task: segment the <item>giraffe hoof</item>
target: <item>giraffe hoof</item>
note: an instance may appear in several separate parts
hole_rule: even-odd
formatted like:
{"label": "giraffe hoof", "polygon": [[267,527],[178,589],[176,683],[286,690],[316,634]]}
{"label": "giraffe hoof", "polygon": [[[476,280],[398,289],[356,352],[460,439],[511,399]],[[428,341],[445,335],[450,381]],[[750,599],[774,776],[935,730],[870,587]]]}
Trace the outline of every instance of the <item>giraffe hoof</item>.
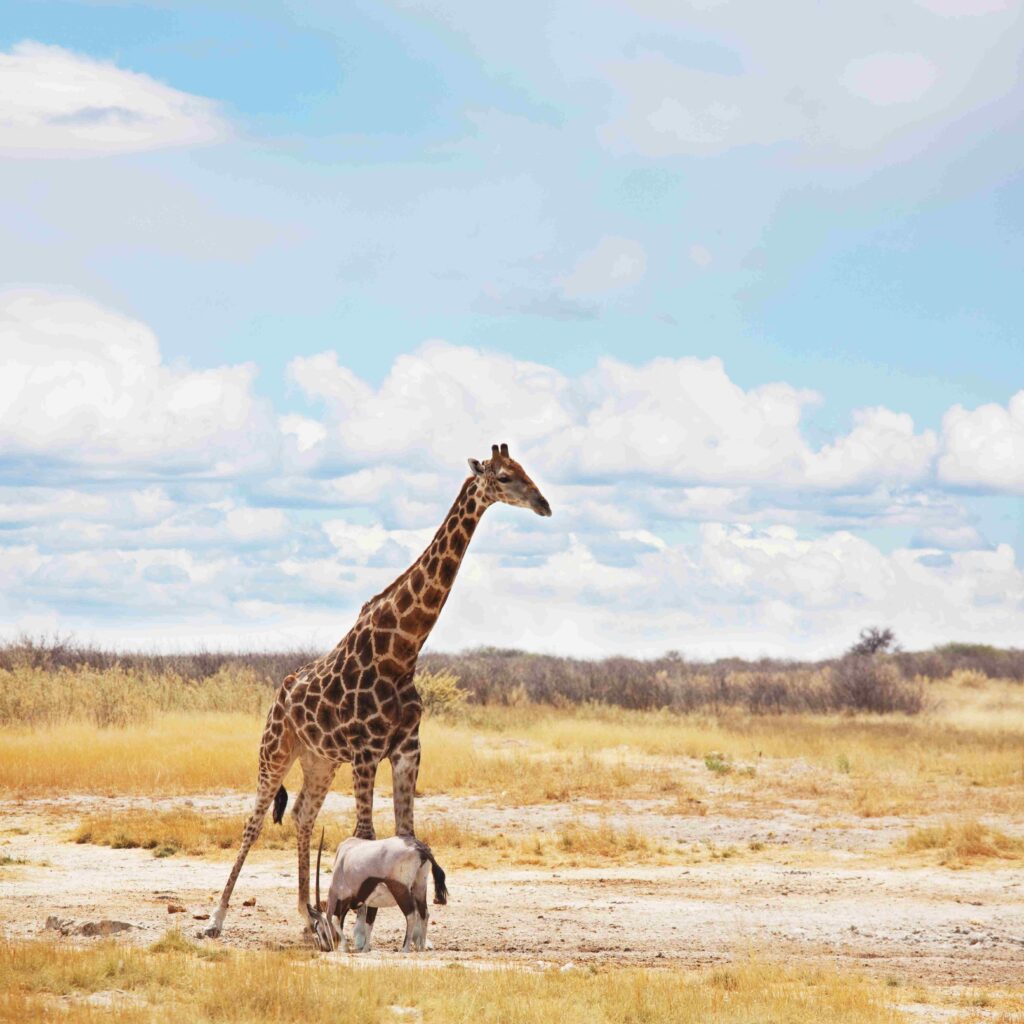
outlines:
{"label": "giraffe hoof", "polygon": [[200,937],[213,938],[218,938],[221,934],[221,927],[214,925],[199,933]]}

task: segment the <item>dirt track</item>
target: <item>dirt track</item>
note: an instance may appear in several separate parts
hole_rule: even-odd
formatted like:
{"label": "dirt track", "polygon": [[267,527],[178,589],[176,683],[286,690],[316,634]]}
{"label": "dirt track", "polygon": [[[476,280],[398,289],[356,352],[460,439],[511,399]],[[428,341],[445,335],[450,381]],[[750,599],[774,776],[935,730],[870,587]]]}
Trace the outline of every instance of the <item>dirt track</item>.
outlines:
{"label": "dirt track", "polygon": [[[887,866],[865,853],[878,844],[877,828],[847,828],[830,836],[793,816],[770,823],[774,832],[788,833],[815,857],[782,861],[742,857],[697,865],[451,871],[452,905],[432,909],[432,961],[668,965],[698,966],[732,958],[748,948],[857,963],[877,973],[938,984],[1010,983],[1024,981],[1024,874],[1005,868],[949,869]],[[67,839],[82,814],[148,803],[168,806],[181,801],[71,799],[0,804],[0,854],[28,862],[0,867],[0,926],[8,937],[40,936],[50,915],[76,923],[112,919],[133,925],[122,938],[149,943],[174,926],[197,933],[205,924],[192,916],[211,912],[230,865],[227,857],[154,857],[151,852],[71,844]],[[266,850],[251,857],[238,884],[221,942],[234,947],[263,948],[304,944],[295,911],[293,854]],[[445,811],[478,828],[526,822],[531,830],[551,824],[556,811],[547,808],[501,811],[480,802],[419,801],[425,811]],[[664,818],[665,826],[694,839],[754,835],[765,824],[741,819]],[[373,958],[389,958],[399,943],[401,915],[384,910],[378,920]],[[223,812],[244,810],[248,797],[212,795],[193,803]],[[345,814],[350,801],[333,793],[328,814]],[[629,823],[650,830],[654,817],[630,816]],[[169,902],[184,904],[186,913],[168,915]],[[255,907],[241,905],[255,896]]]}

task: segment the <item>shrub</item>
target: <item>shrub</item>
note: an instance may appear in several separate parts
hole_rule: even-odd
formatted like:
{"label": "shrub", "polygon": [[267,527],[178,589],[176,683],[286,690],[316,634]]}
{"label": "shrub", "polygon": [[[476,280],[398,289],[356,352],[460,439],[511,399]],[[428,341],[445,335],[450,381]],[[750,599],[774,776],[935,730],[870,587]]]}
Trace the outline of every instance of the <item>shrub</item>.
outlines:
{"label": "shrub", "polygon": [[847,655],[832,666],[830,678],[830,696],[833,709],[865,711],[876,713],[900,712],[914,714],[920,712],[924,705],[924,694],[920,685],[906,681],[892,660],[876,655]]}
{"label": "shrub", "polygon": [[470,694],[459,687],[457,676],[448,670],[422,671],[415,676],[415,685],[421,699],[424,714],[442,717],[458,717],[468,701]]}

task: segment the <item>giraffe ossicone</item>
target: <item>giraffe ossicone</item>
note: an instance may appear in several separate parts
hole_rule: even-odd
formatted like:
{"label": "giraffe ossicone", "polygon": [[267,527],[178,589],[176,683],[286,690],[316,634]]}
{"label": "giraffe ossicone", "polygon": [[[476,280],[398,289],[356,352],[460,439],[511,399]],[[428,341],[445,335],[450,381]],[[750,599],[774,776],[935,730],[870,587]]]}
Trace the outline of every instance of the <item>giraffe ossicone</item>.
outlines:
{"label": "giraffe ossicone", "polygon": [[288,799],[281,782],[296,760],[302,765],[303,785],[293,807],[298,843],[298,909],[301,919],[317,934],[309,909],[309,846],[313,825],[340,764],[352,763],[357,815],[354,835],[371,839],[375,837],[372,815],[374,782],[379,761],[387,757],[392,766],[395,825],[397,835],[414,835],[413,803],[420,758],[419,727],[422,706],[413,681],[418,656],[446,601],[475,529],[487,508],[498,502],[526,508],[542,516],[551,516],[550,505],[505,444],[492,445],[490,460],[468,459],[471,472],[429,545],[412,565],[362,607],[354,625],[333,650],[283,679],[267,719],[260,746],[256,806],[244,829],[241,846],[207,936],[219,936],[233,889],[250,847],[258,837],[272,802],[276,821],[280,821]]}

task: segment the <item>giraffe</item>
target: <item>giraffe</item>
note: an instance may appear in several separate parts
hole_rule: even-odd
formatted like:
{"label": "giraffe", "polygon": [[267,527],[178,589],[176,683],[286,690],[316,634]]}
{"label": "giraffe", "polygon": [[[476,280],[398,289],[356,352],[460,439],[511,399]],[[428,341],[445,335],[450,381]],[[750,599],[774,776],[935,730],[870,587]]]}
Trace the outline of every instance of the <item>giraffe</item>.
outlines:
{"label": "giraffe", "polygon": [[356,814],[355,837],[375,839],[372,812],[375,775],[380,761],[386,756],[391,762],[396,835],[414,835],[413,800],[420,759],[419,726],[422,706],[413,681],[418,654],[440,614],[477,525],[488,507],[497,502],[527,508],[544,517],[552,515],[550,505],[505,444],[493,445],[490,460],[468,459],[471,472],[428,547],[412,565],[362,607],[354,625],[331,652],[284,678],[268,715],[259,750],[258,785],[254,810],[245,827],[239,851],[206,936],[220,935],[231,894],[249,850],[261,832],[265,817],[273,800],[275,821],[280,823],[288,799],[282,781],[296,759],[302,767],[303,785],[293,807],[298,845],[298,914],[317,942],[317,920],[309,901],[309,847],[313,826],[340,763],[352,763]]}

